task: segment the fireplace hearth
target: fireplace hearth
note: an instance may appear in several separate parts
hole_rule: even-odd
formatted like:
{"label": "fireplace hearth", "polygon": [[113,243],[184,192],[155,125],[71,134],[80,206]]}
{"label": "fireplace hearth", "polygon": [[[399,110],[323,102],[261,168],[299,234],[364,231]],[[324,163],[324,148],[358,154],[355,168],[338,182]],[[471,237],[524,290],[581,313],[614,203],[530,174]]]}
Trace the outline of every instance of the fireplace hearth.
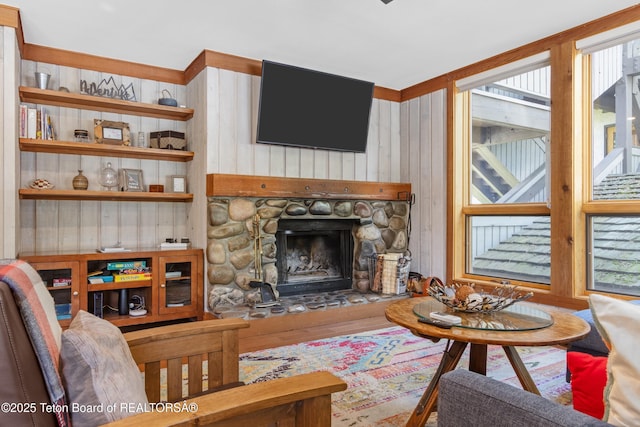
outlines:
{"label": "fireplace hearth", "polygon": [[354,220],[283,220],[279,221],[276,236],[276,243],[278,250],[276,258],[276,265],[278,272],[278,278],[277,289],[282,296],[347,289],[352,289],[353,263],[353,238],[352,231],[356,223]]}

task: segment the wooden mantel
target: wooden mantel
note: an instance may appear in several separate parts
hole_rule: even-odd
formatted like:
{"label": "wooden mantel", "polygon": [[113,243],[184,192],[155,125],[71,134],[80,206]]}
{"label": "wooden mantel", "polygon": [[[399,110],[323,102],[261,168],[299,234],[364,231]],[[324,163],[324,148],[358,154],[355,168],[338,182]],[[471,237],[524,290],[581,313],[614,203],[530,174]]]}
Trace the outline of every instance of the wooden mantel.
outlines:
{"label": "wooden mantel", "polygon": [[209,197],[225,196],[230,197],[265,197],[288,198],[307,198],[353,200],[359,199],[366,200],[400,200],[405,201],[409,199],[411,194],[411,183],[395,183],[299,178],[273,177],[227,174],[208,174],[206,192]]}

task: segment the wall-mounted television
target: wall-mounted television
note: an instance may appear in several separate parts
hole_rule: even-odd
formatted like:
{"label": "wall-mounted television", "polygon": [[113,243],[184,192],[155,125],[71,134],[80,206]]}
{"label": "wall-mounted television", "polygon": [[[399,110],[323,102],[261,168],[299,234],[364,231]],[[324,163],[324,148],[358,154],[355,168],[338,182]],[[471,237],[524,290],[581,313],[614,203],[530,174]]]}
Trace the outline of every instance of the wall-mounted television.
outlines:
{"label": "wall-mounted television", "polygon": [[366,148],[374,83],[265,60],[262,63],[262,74],[258,117],[257,142],[260,143],[352,152],[365,152]]}

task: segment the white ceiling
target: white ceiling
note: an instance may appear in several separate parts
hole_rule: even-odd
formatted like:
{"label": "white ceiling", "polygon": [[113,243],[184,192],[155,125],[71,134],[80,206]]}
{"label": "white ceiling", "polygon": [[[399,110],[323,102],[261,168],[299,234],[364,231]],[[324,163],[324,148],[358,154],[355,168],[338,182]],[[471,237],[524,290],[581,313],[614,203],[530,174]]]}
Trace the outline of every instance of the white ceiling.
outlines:
{"label": "white ceiling", "polygon": [[1,0],[5,4],[19,8],[26,42],[33,44],[174,69],[183,70],[205,49],[261,60],[266,59],[371,81],[382,87],[401,89],[636,4],[637,0],[394,0],[386,5],[379,0]]}

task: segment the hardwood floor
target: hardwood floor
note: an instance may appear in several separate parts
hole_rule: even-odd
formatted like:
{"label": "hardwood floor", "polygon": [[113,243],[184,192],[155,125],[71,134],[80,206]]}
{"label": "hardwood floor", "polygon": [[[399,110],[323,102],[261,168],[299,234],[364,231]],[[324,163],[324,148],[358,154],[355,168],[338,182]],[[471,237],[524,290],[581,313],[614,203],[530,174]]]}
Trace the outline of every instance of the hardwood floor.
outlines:
{"label": "hardwood floor", "polygon": [[[377,302],[329,309],[318,311],[309,311],[302,313],[281,315],[267,318],[250,320],[250,328],[240,330],[240,338],[239,347],[241,353],[294,344],[302,342],[390,327],[396,325],[387,320],[384,315],[384,311],[387,305],[407,296],[400,296],[387,299],[383,299]],[[540,304],[535,304],[539,309],[551,311],[571,312],[575,310],[561,308]]]}
{"label": "hardwood floor", "polygon": [[302,313],[282,315],[261,319],[250,320],[250,327],[240,331],[240,353],[293,344],[313,340],[383,328],[394,326],[384,316],[385,307],[398,298],[393,298],[365,304],[345,307],[333,308],[320,311],[310,311]]}

